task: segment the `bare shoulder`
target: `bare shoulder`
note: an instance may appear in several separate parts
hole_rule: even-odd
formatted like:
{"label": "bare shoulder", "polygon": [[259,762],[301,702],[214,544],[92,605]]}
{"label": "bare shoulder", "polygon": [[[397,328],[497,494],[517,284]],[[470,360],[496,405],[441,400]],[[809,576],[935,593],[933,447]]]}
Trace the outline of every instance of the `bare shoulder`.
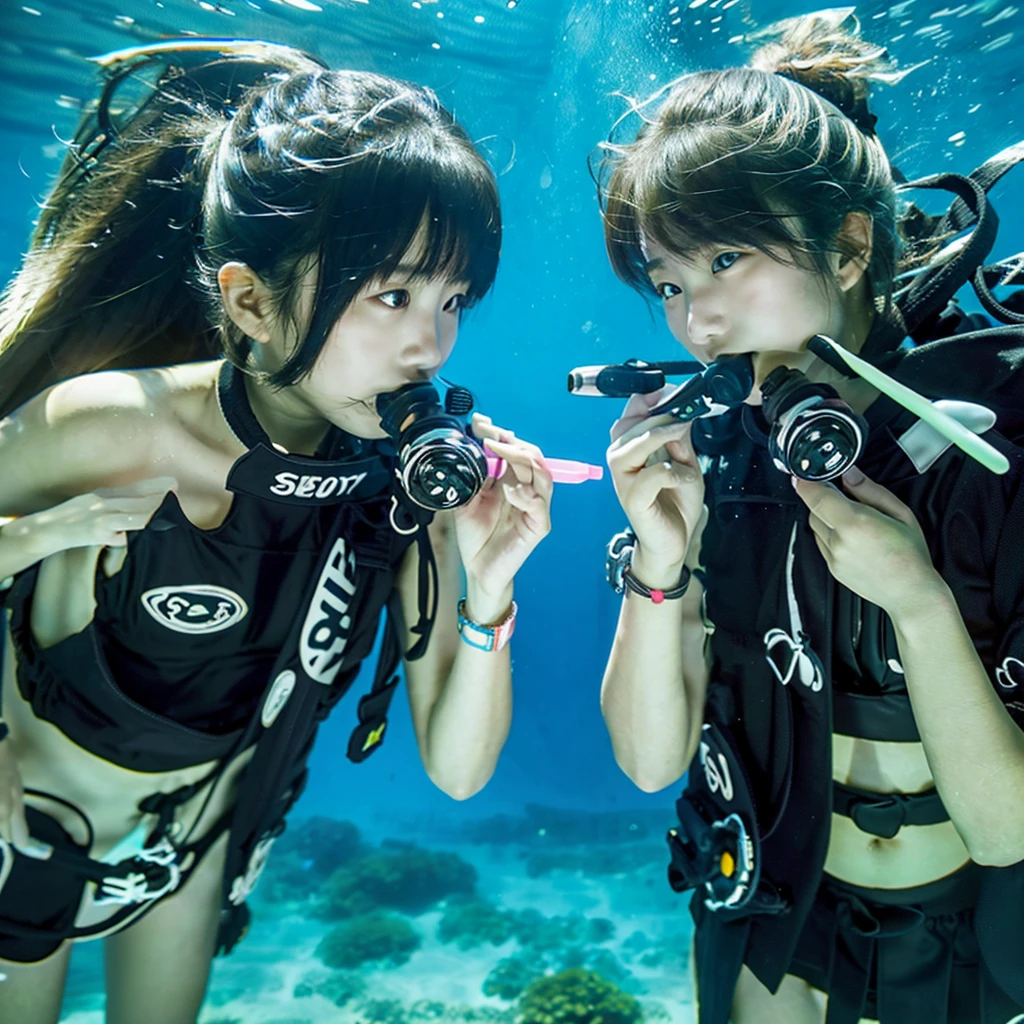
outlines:
{"label": "bare shoulder", "polygon": [[214,381],[216,364],[208,363],[180,367],[127,371],[109,371],[79,376],[52,386],[0,422],[0,479],[4,480],[2,514],[22,515],[100,486],[122,486],[153,475],[175,434],[182,431],[182,419],[203,389],[202,380]]}
{"label": "bare shoulder", "polygon": [[215,379],[219,362],[206,362],[152,369],[98,372],[73,378],[55,385],[23,407],[42,406],[49,425],[57,425],[69,420],[105,422],[136,419],[172,422],[180,417],[183,407],[198,396],[208,395]]}

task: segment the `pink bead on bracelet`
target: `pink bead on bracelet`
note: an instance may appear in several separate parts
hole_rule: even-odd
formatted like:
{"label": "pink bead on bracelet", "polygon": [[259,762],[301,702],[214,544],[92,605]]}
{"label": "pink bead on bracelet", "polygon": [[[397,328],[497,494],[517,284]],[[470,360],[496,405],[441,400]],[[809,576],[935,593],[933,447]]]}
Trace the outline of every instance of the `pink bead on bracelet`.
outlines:
{"label": "pink bead on bracelet", "polygon": [[675,587],[669,590],[651,589],[637,579],[632,570],[631,566],[627,566],[623,573],[623,580],[627,589],[641,596],[649,598],[655,604],[660,604],[667,600],[680,599],[687,591],[690,579],[690,571],[684,564],[679,581]]}

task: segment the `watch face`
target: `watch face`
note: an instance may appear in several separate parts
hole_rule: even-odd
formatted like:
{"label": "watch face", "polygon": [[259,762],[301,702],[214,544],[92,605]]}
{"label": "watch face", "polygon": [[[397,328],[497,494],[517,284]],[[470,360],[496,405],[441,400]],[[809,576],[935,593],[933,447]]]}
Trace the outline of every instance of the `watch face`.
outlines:
{"label": "watch face", "polygon": [[606,568],[606,575],[609,583],[616,593],[623,593],[625,587],[624,574],[631,563],[635,541],[635,535],[630,531],[625,531],[614,536],[610,541],[607,547]]}

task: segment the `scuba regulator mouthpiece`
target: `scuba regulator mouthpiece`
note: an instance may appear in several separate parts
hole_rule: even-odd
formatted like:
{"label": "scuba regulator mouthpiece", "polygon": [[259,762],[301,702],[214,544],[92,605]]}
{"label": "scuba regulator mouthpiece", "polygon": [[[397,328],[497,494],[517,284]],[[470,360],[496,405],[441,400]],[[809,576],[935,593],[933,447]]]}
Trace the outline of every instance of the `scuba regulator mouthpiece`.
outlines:
{"label": "scuba regulator mouthpiece", "polygon": [[[761,384],[763,414],[770,425],[769,448],[773,461],[780,470],[805,479],[822,482],[835,478],[850,468],[861,454],[868,431],[867,422],[844,403],[830,386],[810,382],[800,371],[779,366]],[[744,403],[754,388],[755,378],[751,355],[723,356],[680,387],[649,412],[651,416],[668,414],[683,422],[719,415]]]}
{"label": "scuba regulator mouthpiece", "polygon": [[706,367],[700,366],[702,371],[681,385],[660,403],[650,410],[649,416],[667,414],[683,422],[699,418],[718,415],[743,404],[755,385],[752,358],[745,354],[736,356],[724,356]]}
{"label": "scuba regulator mouthpiece", "polygon": [[[862,452],[868,429],[865,420],[850,409],[828,385],[810,383],[800,371],[779,367],[761,385],[764,414],[770,425],[769,450],[778,469],[808,480],[828,481],[850,469]],[[721,357],[706,367],[699,363],[648,364],[635,359],[616,366],[580,367],[570,373],[569,388],[575,394],[623,395],[652,392],[663,386],[666,372],[694,374],[649,411],[649,416],[668,415],[682,422],[716,416],[743,405],[754,389],[755,377],[751,354]]]}
{"label": "scuba regulator mouthpiece", "polygon": [[869,429],[866,421],[843,401],[831,386],[811,382],[799,371],[782,366],[774,369],[761,384],[763,414],[770,425],[769,453],[779,469],[805,480],[823,482],[839,477],[854,465],[862,453]]}
{"label": "scuba regulator mouthpiece", "polygon": [[377,396],[376,405],[382,427],[398,448],[399,474],[403,488],[415,504],[433,511],[452,509],[466,504],[478,493],[488,474],[488,466],[483,446],[469,434],[465,419],[473,409],[473,396],[467,389],[441,382],[446,388],[443,401],[434,382],[424,381],[404,386],[397,391]]}

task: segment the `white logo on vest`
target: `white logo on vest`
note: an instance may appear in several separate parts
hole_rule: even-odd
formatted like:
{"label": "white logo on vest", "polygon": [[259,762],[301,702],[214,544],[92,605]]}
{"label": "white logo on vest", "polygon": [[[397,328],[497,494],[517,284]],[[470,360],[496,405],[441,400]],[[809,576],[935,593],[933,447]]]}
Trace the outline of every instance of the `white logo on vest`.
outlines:
{"label": "white logo on vest", "polygon": [[995,677],[997,683],[1005,689],[1016,689],[1024,678],[1024,661],[1014,657],[1007,657],[1001,666],[996,670]]}
{"label": "white logo on vest", "polygon": [[209,634],[222,631],[241,621],[248,613],[247,604],[239,595],[226,588],[205,584],[193,584],[158,587],[145,592],[140,599],[144,608],[158,623],[174,631],[189,634]]}
{"label": "white logo on vest", "polygon": [[293,691],[296,683],[296,673],[291,670],[283,670],[275,679],[265,700],[261,714],[261,723],[264,727],[269,729],[282,711]]}
{"label": "white logo on vest", "polygon": [[[784,630],[777,628],[766,633],[764,640],[766,651],[766,659],[772,671],[783,685],[787,685],[795,676],[806,686],[814,692],[820,692],[823,687],[822,673],[819,664],[809,654],[806,645],[796,641]],[[780,645],[784,646],[783,655],[787,658],[781,664],[777,663],[778,653],[775,649]]]}
{"label": "white logo on vest", "polygon": [[717,762],[715,757],[708,757],[710,746],[702,742],[700,746],[700,756],[705,775],[705,779],[709,789],[713,793],[721,791],[723,798],[728,802],[732,801],[734,794],[734,788],[728,764],[725,758],[720,752],[717,756]]}
{"label": "white logo on vest", "polygon": [[258,842],[249,859],[244,873],[238,876],[233,880],[228,899],[233,906],[237,906],[244,902],[253,892],[269,858],[270,851],[276,838],[265,838]]}
{"label": "white logo on vest", "polygon": [[340,669],[352,622],[348,607],[356,588],[355,576],[356,566],[354,552],[348,550],[344,539],[338,537],[325,564],[303,625],[300,644],[300,657],[303,668],[312,680],[330,686]]}

